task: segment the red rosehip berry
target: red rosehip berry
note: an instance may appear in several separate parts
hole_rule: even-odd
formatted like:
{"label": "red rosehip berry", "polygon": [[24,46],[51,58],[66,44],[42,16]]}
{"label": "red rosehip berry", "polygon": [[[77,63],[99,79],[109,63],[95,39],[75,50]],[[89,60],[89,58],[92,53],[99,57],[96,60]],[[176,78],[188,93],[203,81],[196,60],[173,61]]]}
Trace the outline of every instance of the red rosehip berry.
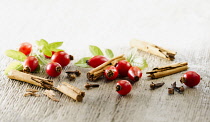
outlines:
{"label": "red rosehip berry", "polygon": [[128,71],[128,75],[129,79],[135,82],[139,80],[139,78],[143,77],[142,76],[142,72],[140,68],[135,66],[131,67]]}
{"label": "red rosehip berry", "polygon": [[199,84],[200,82],[200,75],[193,71],[188,71],[183,75],[185,76],[181,77],[180,82],[185,84],[185,85],[189,87],[193,87]]}
{"label": "red rosehip berry", "polygon": [[116,68],[117,67],[111,66],[110,66],[106,68],[104,73],[104,77],[105,76],[107,80],[113,80],[117,78],[118,76],[118,72]]}
{"label": "red rosehip berry", "polygon": [[107,61],[109,60],[105,57],[100,55],[97,56],[95,56],[88,60],[87,59],[87,64],[92,67],[94,68],[97,67]]}
{"label": "red rosehip berry", "polygon": [[119,73],[122,77],[126,77],[128,75],[128,71],[131,67],[131,65],[128,61],[124,60],[119,61],[116,66],[116,67]]}
{"label": "red rosehip berry", "polygon": [[28,56],[25,60],[23,64],[24,68],[23,71],[29,73],[30,72],[34,72],[39,65],[38,60],[36,57],[32,56]]}
{"label": "red rosehip berry", "polygon": [[56,77],[60,75],[62,70],[62,68],[60,64],[56,62],[52,62],[48,64],[46,68],[46,72],[49,76],[54,77]]}
{"label": "red rosehip berry", "polygon": [[52,62],[56,62],[60,64],[62,67],[67,66],[70,62],[71,58],[70,60],[70,56],[65,52],[62,51],[58,52],[57,52],[53,54],[51,58]]}
{"label": "red rosehip berry", "polygon": [[19,49],[19,51],[25,54],[25,55],[29,55],[31,53],[32,49],[32,45],[30,43],[26,42],[22,43],[21,42]]}
{"label": "red rosehip berry", "polygon": [[129,81],[125,80],[121,80],[117,82],[116,87],[116,91],[121,95],[126,95],[131,91],[132,87],[131,83]]}

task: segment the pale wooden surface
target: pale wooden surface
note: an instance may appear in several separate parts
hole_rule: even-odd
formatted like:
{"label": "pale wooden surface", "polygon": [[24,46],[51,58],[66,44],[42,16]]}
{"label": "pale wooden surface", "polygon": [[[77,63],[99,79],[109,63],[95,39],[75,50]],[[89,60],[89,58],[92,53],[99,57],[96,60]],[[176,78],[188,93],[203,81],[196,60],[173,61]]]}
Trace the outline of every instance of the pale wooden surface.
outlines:
{"label": "pale wooden surface", "polygon": [[[175,1],[160,0],[146,1],[133,0],[131,1],[100,1],[92,0],[87,2],[80,0],[76,2],[70,1],[33,1],[22,0],[18,1],[1,1],[0,8],[0,28],[1,37],[0,60],[0,103],[0,121],[58,121],[93,122],[98,121],[102,122],[117,121],[132,121],[136,122],[143,121],[201,121],[203,122],[210,121],[210,103],[209,105],[210,93],[209,85],[210,83],[209,67],[210,53],[210,33],[209,8],[210,2],[197,0]],[[33,43],[37,40],[42,38],[51,41],[64,41],[63,49],[75,56],[75,60],[67,67],[63,70],[72,70],[77,69],[82,71],[82,75],[75,81],[69,82],[64,71],[58,78],[52,79],[57,82],[66,81],[82,89],[87,93],[82,103],[75,102],[67,96],[56,92],[61,102],[55,102],[49,99],[41,93],[45,90],[25,83],[8,79],[3,73],[6,66],[12,60],[2,54],[7,49],[13,49],[17,48],[19,43],[26,41]],[[111,48],[118,55],[125,53],[129,50],[129,41],[134,38],[144,40],[178,52],[174,61],[170,61],[139,51],[139,55],[147,59],[149,67],[143,71],[143,77],[133,87],[132,91],[126,96],[121,97],[115,92],[114,88],[116,81],[107,82],[103,79],[99,80],[100,87],[89,90],[84,90],[83,85],[87,82],[86,73],[89,69],[85,69],[73,66],[73,63],[82,57],[91,55],[88,51],[88,45],[92,44],[104,48]],[[196,88],[187,88],[183,95],[176,93],[173,95],[167,95],[167,89],[175,80],[180,86],[179,79],[183,72],[162,78],[153,80],[147,78],[145,72],[150,70],[154,67],[167,65],[176,62],[183,62],[185,61],[189,63],[189,69],[197,72],[201,75],[202,79],[201,83]],[[27,88],[34,88],[40,90],[41,97],[22,97]],[[165,82],[166,84],[161,88],[152,91],[148,88],[151,81],[156,82]],[[48,78],[44,71],[36,75]]]}

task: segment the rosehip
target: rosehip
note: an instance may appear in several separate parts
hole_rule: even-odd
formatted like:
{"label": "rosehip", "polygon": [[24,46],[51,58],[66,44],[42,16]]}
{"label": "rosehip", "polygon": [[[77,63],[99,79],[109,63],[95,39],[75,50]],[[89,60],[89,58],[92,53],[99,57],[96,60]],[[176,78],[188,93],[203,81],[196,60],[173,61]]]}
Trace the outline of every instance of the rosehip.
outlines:
{"label": "rosehip", "polygon": [[70,63],[71,57],[70,59],[70,54],[69,56],[66,52],[60,51],[61,52],[57,52],[53,54],[51,58],[52,62],[56,62],[60,64],[62,67],[66,66]]}
{"label": "rosehip", "polygon": [[100,55],[97,56],[95,56],[88,60],[87,59],[87,64],[92,67],[94,68],[102,64],[107,61],[109,60],[105,57]]}
{"label": "rosehip", "polygon": [[181,77],[180,82],[185,84],[185,85],[189,87],[193,87],[199,84],[200,80],[200,75],[193,71],[188,71],[183,75],[185,76]]}
{"label": "rosehip", "polygon": [[135,82],[139,80],[139,78],[143,77],[142,76],[142,72],[140,68],[135,66],[131,67],[128,71],[128,75],[129,79]]}
{"label": "rosehip", "polygon": [[26,72],[31,72],[35,71],[38,66],[39,66],[38,59],[36,57],[32,56],[28,56],[25,60],[23,64],[24,68],[23,71]]}
{"label": "rosehip", "polygon": [[117,82],[116,87],[116,91],[121,95],[126,95],[131,91],[132,87],[131,83],[129,81],[125,80],[121,80]]}
{"label": "rosehip", "polygon": [[131,65],[128,61],[124,60],[119,61],[116,66],[116,67],[119,73],[122,77],[126,77],[128,75],[128,71],[131,67]]}
{"label": "rosehip", "polygon": [[104,77],[105,76],[107,80],[113,80],[117,78],[118,76],[118,72],[116,68],[117,67],[111,66],[110,66],[106,68],[104,73]]}
{"label": "rosehip", "polygon": [[62,68],[60,64],[56,62],[52,62],[48,64],[46,68],[46,71],[48,75],[52,77],[56,77],[60,75],[62,70]]}
{"label": "rosehip", "polygon": [[25,54],[25,55],[29,55],[31,53],[32,49],[32,45],[30,43],[26,42],[23,43],[22,42],[19,48],[19,51]]}

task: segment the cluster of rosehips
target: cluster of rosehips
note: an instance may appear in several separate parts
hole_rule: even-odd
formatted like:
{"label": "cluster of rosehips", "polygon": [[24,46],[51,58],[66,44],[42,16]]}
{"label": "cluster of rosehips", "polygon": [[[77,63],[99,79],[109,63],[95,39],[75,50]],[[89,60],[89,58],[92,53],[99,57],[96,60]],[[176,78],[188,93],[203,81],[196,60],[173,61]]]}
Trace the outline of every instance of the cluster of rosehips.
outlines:
{"label": "cluster of rosehips", "polygon": [[[122,77],[127,77],[133,82],[137,82],[142,76],[142,72],[140,68],[135,66],[132,66],[129,62],[125,60],[121,60],[115,65],[117,66],[109,66],[105,69],[104,74],[105,78],[108,80],[114,80],[120,75]],[[128,94],[131,91],[132,87],[131,83],[127,80],[121,80],[117,82],[116,90],[120,95],[124,95]],[[109,60],[106,57],[102,56],[95,56],[86,62],[90,65],[90,66],[95,68],[96,67]]]}
{"label": "cluster of rosehips", "polygon": [[[67,53],[63,51],[58,51],[60,52],[51,52],[53,53],[52,57],[50,57],[44,56],[47,58],[51,58],[51,62],[47,64],[46,68],[46,72],[49,76],[54,77],[56,77],[60,75],[62,70],[62,67],[67,66],[70,62],[71,58]],[[24,43],[22,43],[19,48],[19,51],[25,54],[26,55],[29,57],[27,57],[25,60],[23,64],[24,68],[23,71],[28,72],[34,72],[39,66],[38,59],[34,56],[29,56],[28,55],[31,53],[32,49],[32,45],[30,43],[26,42]]]}

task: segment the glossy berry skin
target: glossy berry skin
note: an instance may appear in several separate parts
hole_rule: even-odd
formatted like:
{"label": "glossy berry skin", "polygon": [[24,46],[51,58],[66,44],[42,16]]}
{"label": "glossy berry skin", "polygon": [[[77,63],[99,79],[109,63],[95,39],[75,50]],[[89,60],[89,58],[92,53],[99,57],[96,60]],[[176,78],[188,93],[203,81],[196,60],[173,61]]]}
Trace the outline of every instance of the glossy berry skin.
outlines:
{"label": "glossy berry skin", "polygon": [[119,73],[122,77],[126,77],[128,75],[128,71],[131,67],[131,65],[128,61],[124,60],[119,61],[116,66],[116,67]]}
{"label": "glossy berry skin", "polygon": [[135,82],[139,80],[142,76],[142,72],[140,68],[135,66],[131,67],[128,71],[128,75],[129,79]]}
{"label": "glossy berry skin", "polygon": [[34,72],[39,65],[38,60],[36,57],[32,56],[28,56],[25,60],[23,64],[24,68],[24,71],[27,72]]}
{"label": "glossy berry skin", "polygon": [[29,55],[31,53],[32,49],[32,45],[30,43],[26,42],[23,43],[22,42],[19,48],[19,51],[25,54],[25,55]]}
{"label": "glossy berry skin", "polygon": [[131,83],[129,81],[125,80],[121,80],[117,82],[116,87],[116,91],[121,95],[126,95],[131,91],[132,87]]}
{"label": "glossy berry skin", "polygon": [[51,58],[52,62],[56,62],[59,63],[62,67],[67,66],[70,62],[70,58],[68,54],[66,52],[60,51],[61,52],[57,52],[53,54]]}
{"label": "glossy berry skin", "polygon": [[193,71],[188,71],[184,74],[183,78],[182,76],[180,82],[185,84],[185,85],[189,87],[193,87],[199,84],[200,82],[200,75]]}
{"label": "glossy berry skin", "polygon": [[109,60],[105,57],[100,55],[96,56],[95,56],[88,60],[87,63],[88,65],[94,68],[97,67],[107,61]]}
{"label": "glossy berry skin", "polygon": [[118,72],[116,68],[117,67],[111,66],[110,66],[106,68],[104,72],[104,76],[105,76],[107,80],[113,80],[117,78],[118,76]]}
{"label": "glossy berry skin", "polygon": [[60,64],[56,62],[52,62],[48,64],[46,68],[46,72],[49,76],[54,77],[56,77],[60,75],[62,70],[62,68]]}
{"label": "glossy berry skin", "polygon": [[[51,59],[50,58],[53,56],[48,56],[44,54],[45,58]],[[52,55],[56,52],[52,51]]]}

